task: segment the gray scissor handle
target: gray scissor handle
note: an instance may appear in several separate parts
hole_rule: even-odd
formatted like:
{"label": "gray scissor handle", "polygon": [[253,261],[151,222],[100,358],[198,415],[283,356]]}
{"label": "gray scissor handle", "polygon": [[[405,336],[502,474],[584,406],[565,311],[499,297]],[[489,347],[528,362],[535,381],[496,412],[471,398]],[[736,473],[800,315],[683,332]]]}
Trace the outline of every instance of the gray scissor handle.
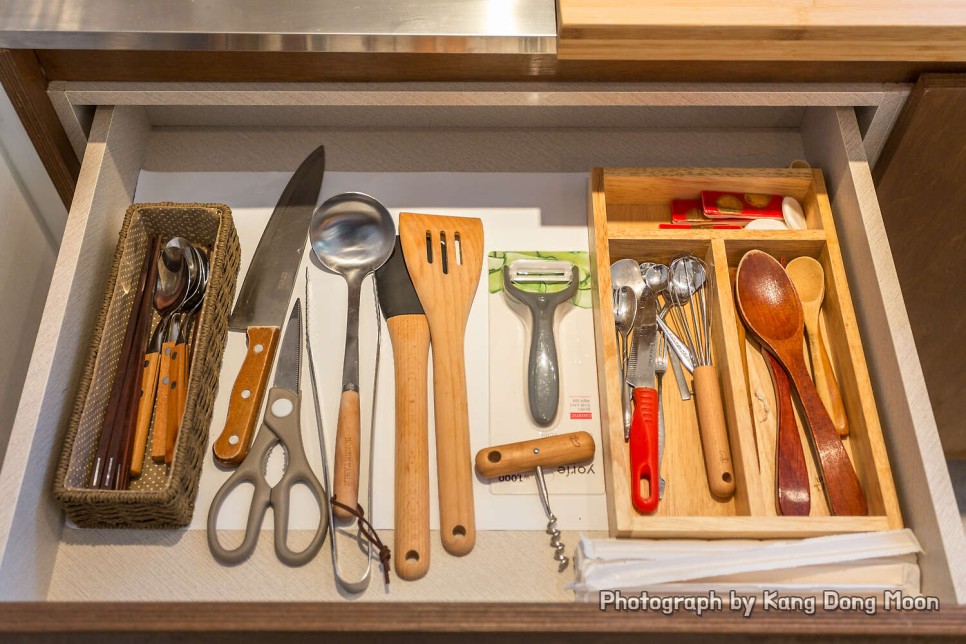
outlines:
{"label": "gray scissor handle", "polygon": [[[320,549],[327,533],[329,521],[326,492],[310,467],[303,447],[299,420],[300,410],[300,395],[274,387],[269,393],[263,424],[255,439],[247,457],[215,495],[208,516],[208,541],[211,552],[218,561],[230,565],[241,563],[251,555],[255,548],[265,514],[270,505],[273,509],[275,532],[275,551],[280,561],[291,566],[301,566],[311,561]],[[287,545],[289,506],[291,491],[297,484],[304,484],[313,492],[320,507],[320,524],[311,542],[301,552],[294,552]],[[225,500],[236,488],[246,483],[253,483],[254,491],[243,541],[236,549],[228,549],[221,545],[217,533],[217,517]],[[287,466],[284,474],[274,487],[270,487],[264,475],[266,462],[273,447],[280,442],[287,452]]]}
{"label": "gray scissor handle", "polygon": [[[279,560],[291,566],[301,566],[312,560],[323,544],[328,530],[329,517],[327,507],[327,496],[325,490],[315,475],[307,459],[301,437],[300,416],[301,395],[284,389],[272,388],[269,393],[264,419],[265,424],[272,430],[286,449],[288,463],[284,474],[271,491],[271,504],[273,508],[275,531],[275,549]],[[299,484],[304,484],[313,492],[319,505],[320,515],[319,526],[312,540],[302,551],[296,552],[289,548],[287,542],[289,507],[292,489]]]}
{"label": "gray scissor handle", "polygon": [[559,370],[553,328],[554,315],[557,307],[572,298],[577,291],[579,283],[576,265],[571,267],[571,279],[566,288],[560,291],[549,293],[529,293],[515,287],[510,277],[509,267],[503,266],[503,272],[505,292],[528,308],[532,317],[532,328],[528,367],[528,399],[531,416],[538,425],[545,426],[552,424],[557,412],[559,400]]}
{"label": "gray scissor handle", "polygon": [[[217,492],[209,510],[207,526],[208,544],[213,556],[222,563],[230,565],[241,563],[251,555],[257,542],[266,510],[271,504],[271,489],[264,476],[265,462],[271,450],[278,441],[273,431],[263,425],[258,432],[247,457]],[[243,541],[236,549],[227,549],[221,545],[217,533],[217,519],[226,498],[238,487],[246,483],[253,483],[254,490]]]}

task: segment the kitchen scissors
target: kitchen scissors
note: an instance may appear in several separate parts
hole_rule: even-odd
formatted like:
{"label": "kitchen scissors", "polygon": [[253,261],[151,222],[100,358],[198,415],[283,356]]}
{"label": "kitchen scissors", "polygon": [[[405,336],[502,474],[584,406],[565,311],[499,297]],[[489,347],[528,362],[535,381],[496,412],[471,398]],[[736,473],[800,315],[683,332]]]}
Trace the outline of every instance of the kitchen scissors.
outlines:
{"label": "kitchen scissors", "polygon": [[[255,549],[265,514],[270,506],[273,510],[275,552],[280,561],[291,566],[301,566],[312,560],[321,547],[328,531],[329,517],[326,491],[314,473],[307,459],[301,437],[300,414],[301,305],[298,299],[293,307],[279,353],[274,382],[270,391],[262,425],[246,458],[215,495],[208,516],[208,543],[214,558],[225,564],[237,564],[247,559]],[[293,488],[301,483],[313,492],[320,509],[319,526],[310,543],[301,551],[292,551],[287,544],[290,501]],[[217,533],[217,519],[225,499],[237,488],[250,482],[254,487],[244,538],[236,549],[226,549],[219,540]],[[285,473],[273,487],[269,485],[265,473],[270,452],[279,444],[285,449],[287,459]]]}

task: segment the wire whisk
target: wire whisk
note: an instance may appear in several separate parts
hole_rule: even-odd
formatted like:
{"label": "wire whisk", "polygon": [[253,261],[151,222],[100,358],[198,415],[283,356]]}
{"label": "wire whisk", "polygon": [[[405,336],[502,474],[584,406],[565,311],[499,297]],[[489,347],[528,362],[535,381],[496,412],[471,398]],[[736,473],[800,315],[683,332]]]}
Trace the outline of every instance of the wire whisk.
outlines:
{"label": "wire whisk", "polygon": [[732,464],[727,425],[725,420],[717,371],[712,364],[711,336],[715,286],[712,271],[706,263],[692,255],[683,255],[670,263],[670,282],[668,290],[674,322],[678,326],[682,340],[691,352],[694,364],[693,375],[695,403],[710,493],[717,498],[726,499],[734,495],[736,483]]}
{"label": "wire whisk", "polygon": [[673,260],[670,265],[670,281],[668,289],[668,296],[672,305],[670,311],[677,327],[681,338],[688,347],[695,366],[712,365],[711,333],[714,290],[713,274],[706,263],[693,255],[684,255]]}

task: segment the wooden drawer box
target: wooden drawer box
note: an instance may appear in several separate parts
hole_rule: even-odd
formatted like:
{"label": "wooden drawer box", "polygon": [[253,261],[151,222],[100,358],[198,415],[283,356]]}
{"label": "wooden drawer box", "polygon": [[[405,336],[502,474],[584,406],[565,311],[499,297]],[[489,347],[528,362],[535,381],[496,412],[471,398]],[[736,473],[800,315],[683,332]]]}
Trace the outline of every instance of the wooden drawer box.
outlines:
{"label": "wooden drawer box", "polygon": [[[596,284],[595,311],[600,398],[606,429],[602,434],[608,470],[610,531],[613,536],[664,538],[795,538],[843,532],[865,532],[903,527],[897,499],[847,281],[823,176],[821,170],[765,169],[607,169],[592,171],[589,221],[591,240],[595,247]],[[845,442],[869,502],[868,517],[830,517],[817,481],[810,451],[805,451],[812,480],[812,517],[776,517],[774,471],[775,447],[751,410],[755,394],[747,389],[745,339],[740,337],[731,275],[744,253],[756,247],[778,258],[815,257],[823,264],[827,281],[825,307],[832,359],[838,365],[851,432]],[[665,263],[682,251],[693,253],[714,268],[712,344],[724,405],[736,478],[736,496],[724,502],[713,497],[708,488],[694,403],[681,401],[672,383],[674,375],[669,372],[664,393],[666,437],[663,477],[668,481],[665,496],[653,517],[635,512],[630,501],[629,457],[621,419],[619,371],[611,298],[610,263],[624,258]],[[691,230],[658,230],[658,221],[668,221],[671,199],[696,199],[705,190],[788,195],[796,198],[805,207],[806,231]]]}
{"label": "wooden drawer box", "polygon": [[[191,172],[199,187],[218,172],[249,172],[254,186],[273,173],[290,173],[318,143],[327,145],[327,183],[348,172],[477,172],[499,177],[519,173],[569,173],[584,178],[592,167],[784,167],[797,158],[823,169],[856,316],[905,525],[914,531],[925,549],[920,559],[923,591],[951,604],[966,601],[966,545],[872,186],[865,148],[884,133],[882,122],[867,117],[881,96],[895,105],[894,87],[703,88],[689,87],[446,84],[294,86],[71,83],[52,86],[51,95],[84,151],[83,164],[21,403],[0,476],[0,616],[17,614],[12,601],[40,602],[33,610],[58,609],[60,627],[136,609],[150,628],[202,628],[216,616],[232,616],[223,628],[376,629],[410,630],[458,628],[559,631],[647,630],[653,622],[638,615],[601,614],[595,606],[573,606],[568,574],[556,573],[542,531],[480,531],[475,551],[463,559],[444,556],[435,534],[430,575],[415,583],[393,580],[388,593],[375,581],[360,601],[347,602],[335,587],[327,552],[305,567],[290,569],[276,561],[270,539],[263,535],[250,562],[227,569],[213,561],[201,530],[150,532],[78,530],[67,527],[51,495],[49,480],[80,373],[121,220],[145,173]],[[728,254],[728,239],[692,239],[696,249]],[[890,525],[888,489],[884,483],[874,528]],[[824,238],[815,230],[798,252],[820,256]],[[278,193],[252,191],[257,206],[271,208]],[[586,227],[582,200],[565,226]],[[792,628],[811,628],[807,618],[791,614],[781,619]],[[75,119],[94,108],[89,134]],[[166,614],[163,602],[190,602],[185,609]],[[242,277],[254,248],[242,242]],[[572,549],[580,534],[565,531],[563,541]],[[237,221],[248,204],[230,203]],[[428,192],[426,207],[446,207]],[[674,618],[707,629],[707,621]],[[852,105],[862,108],[862,128]],[[127,608],[134,600],[152,608]],[[170,196],[189,201],[195,194]]]}

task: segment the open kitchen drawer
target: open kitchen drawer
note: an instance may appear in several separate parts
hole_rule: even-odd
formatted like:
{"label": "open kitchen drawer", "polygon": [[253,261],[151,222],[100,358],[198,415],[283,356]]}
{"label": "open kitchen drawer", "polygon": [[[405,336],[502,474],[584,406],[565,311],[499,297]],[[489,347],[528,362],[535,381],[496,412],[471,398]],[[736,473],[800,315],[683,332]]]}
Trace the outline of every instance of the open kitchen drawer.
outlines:
{"label": "open kitchen drawer", "polygon": [[[45,602],[327,602],[316,613],[315,625],[366,604],[347,604],[335,586],[327,551],[305,568],[288,568],[275,559],[271,539],[264,534],[250,562],[225,568],[211,558],[203,531],[90,531],[67,528],[51,493],[51,481],[124,211],[133,200],[141,171],[208,173],[232,171],[289,172],[320,142],[327,147],[327,172],[589,173],[591,167],[784,167],[801,158],[824,171],[905,525],[913,530],[925,549],[920,558],[923,593],[940,597],[944,604],[966,603],[966,544],[873,188],[866,153],[876,154],[901,100],[901,89],[850,87],[663,88],[607,86],[351,86],[298,88],[80,84],[52,87],[52,94],[83,153],[83,165],[20,407],[0,479],[0,600]],[[409,583],[394,579],[387,593],[376,579],[361,601],[505,603],[496,613],[480,610],[477,619],[501,619],[498,629],[570,629],[579,618],[585,630],[616,624],[590,607],[569,607],[571,573],[557,575],[542,531],[480,531],[475,551],[460,560],[444,554],[434,533],[432,570],[425,579]],[[433,616],[410,605],[389,613],[358,613],[348,628],[428,628]],[[233,626],[258,623],[273,609],[234,607]],[[510,606],[528,602],[561,602],[560,611],[542,612],[539,620]],[[179,616],[153,612],[156,627],[178,625]],[[215,609],[184,612],[182,619],[204,623]],[[563,541],[572,549],[579,534],[565,531]],[[585,217],[567,225],[587,226]],[[212,431],[224,420],[216,415]]]}

